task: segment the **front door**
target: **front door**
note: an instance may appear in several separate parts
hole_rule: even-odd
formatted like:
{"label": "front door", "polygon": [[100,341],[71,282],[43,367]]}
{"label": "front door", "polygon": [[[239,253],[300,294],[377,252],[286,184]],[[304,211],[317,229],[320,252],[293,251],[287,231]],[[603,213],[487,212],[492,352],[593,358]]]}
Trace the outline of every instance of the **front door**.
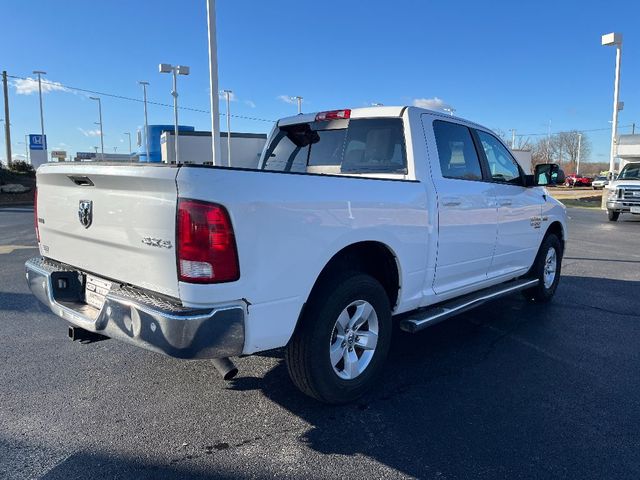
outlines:
{"label": "front door", "polygon": [[495,190],[495,195],[498,206],[498,229],[496,246],[488,277],[495,277],[524,272],[533,264],[545,223],[541,217],[542,207],[545,201],[542,189],[525,187],[522,172],[509,150],[493,135],[480,130],[476,130],[477,135],[485,157]]}

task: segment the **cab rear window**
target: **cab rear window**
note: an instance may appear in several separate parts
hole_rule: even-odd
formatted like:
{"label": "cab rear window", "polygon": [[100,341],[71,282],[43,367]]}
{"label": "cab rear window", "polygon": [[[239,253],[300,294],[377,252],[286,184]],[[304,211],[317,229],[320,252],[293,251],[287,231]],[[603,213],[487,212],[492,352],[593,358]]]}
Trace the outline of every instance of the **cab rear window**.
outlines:
{"label": "cab rear window", "polygon": [[402,119],[385,119],[342,119],[283,126],[275,134],[265,152],[261,169],[273,171],[340,174],[387,173],[407,174],[406,154]]}

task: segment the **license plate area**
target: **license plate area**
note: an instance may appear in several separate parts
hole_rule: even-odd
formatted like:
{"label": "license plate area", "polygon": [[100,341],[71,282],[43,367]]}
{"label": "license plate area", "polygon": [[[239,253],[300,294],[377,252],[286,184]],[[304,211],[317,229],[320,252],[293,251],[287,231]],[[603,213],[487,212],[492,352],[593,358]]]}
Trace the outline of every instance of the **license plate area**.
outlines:
{"label": "license plate area", "polygon": [[630,212],[634,214],[640,214],[640,206],[634,206],[630,207]]}
{"label": "license plate area", "polygon": [[87,274],[85,282],[85,302],[95,308],[101,310],[105,302],[105,299],[111,288],[112,283],[106,280]]}

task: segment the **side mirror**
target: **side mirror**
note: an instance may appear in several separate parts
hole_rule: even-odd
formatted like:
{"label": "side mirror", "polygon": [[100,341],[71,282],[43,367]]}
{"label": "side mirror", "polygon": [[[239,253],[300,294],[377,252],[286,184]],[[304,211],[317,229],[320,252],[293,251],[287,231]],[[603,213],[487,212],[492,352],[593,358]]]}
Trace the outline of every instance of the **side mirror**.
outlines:
{"label": "side mirror", "polygon": [[565,179],[564,171],[560,168],[558,164],[537,164],[534,170],[533,181],[534,186],[547,186],[560,185],[564,183]]}

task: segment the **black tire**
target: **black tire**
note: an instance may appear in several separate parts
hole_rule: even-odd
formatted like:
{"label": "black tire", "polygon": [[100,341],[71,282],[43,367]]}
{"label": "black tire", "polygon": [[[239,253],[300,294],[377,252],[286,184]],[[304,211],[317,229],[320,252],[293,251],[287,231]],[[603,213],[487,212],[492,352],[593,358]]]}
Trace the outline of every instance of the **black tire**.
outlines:
{"label": "black tire", "polygon": [[616,222],[619,218],[620,214],[621,213],[616,211],[610,210],[607,211],[609,221]]}
{"label": "black tire", "polygon": [[[375,383],[381,372],[389,350],[392,329],[390,301],[384,289],[378,281],[372,277],[358,272],[343,272],[327,278],[314,289],[298,326],[286,349],[285,358],[290,376],[294,384],[304,393],[322,402],[333,404],[348,403],[358,398]],[[362,372],[354,378],[345,380],[335,371],[330,359],[329,349],[336,332],[336,322],[340,314],[354,301],[364,301],[371,305],[377,316],[378,332],[377,343],[370,360]],[[358,351],[354,345],[353,350]]]}
{"label": "black tire", "polygon": [[[548,233],[544,239],[528,276],[539,280],[539,284],[530,289],[525,290],[522,292],[525,298],[536,303],[547,303],[553,298],[559,282],[561,274],[561,267],[563,252],[561,243],[558,237],[552,233]],[[555,249],[556,261],[554,281],[549,285],[545,285],[545,271],[547,256],[551,249]]]}

